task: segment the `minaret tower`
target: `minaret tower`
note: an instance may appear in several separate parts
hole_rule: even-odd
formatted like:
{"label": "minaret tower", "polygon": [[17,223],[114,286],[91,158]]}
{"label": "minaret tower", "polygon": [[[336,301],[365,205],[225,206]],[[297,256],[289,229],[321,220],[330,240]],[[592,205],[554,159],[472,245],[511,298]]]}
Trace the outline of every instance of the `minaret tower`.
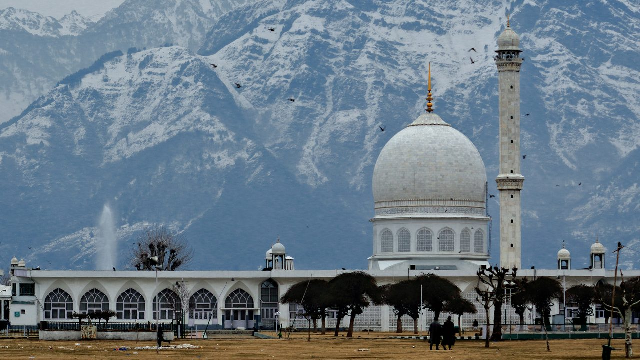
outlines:
{"label": "minaret tower", "polygon": [[520,171],[520,68],[524,59],[520,57],[519,37],[510,27],[509,19],[507,17],[507,26],[497,39],[498,49],[494,58],[498,69],[499,99],[499,143],[500,163],[499,174],[496,179],[500,203],[500,266],[510,269],[514,267],[521,268],[521,202],[520,193],[523,186],[524,178]]}

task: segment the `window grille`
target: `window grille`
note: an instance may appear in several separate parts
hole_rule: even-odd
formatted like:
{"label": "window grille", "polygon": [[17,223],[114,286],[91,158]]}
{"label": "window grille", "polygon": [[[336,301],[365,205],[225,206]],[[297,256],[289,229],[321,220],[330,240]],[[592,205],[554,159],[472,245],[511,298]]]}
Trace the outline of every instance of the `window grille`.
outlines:
{"label": "window grille", "polygon": [[81,298],[80,303],[80,313],[86,314],[91,313],[98,311],[109,311],[109,302],[107,297],[104,293],[97,289],[93,288],[85,293]]}
{"label": "window grille", "polygon": [[483,230],[477,229],[474,235],[474,252],[479,253],[484,253],[484,235],[482,231]]}
{"label": "window grille", "polygon": [[174,315],[176,311],[180,311],[181,307],[179,298],[175,292],[169,289],[163,289],[159,294],[154,297],[153,304],[153,318],[157,320],[158,311],[160,315],[159,320],[170,320],[174,319]]}
{"label": "window grille", "polygon": [[129,288],[119,295],[116,301],[116,315],[117,319],[134,320],[141,320],[145,318],[145,301],[143,296],[137,291],[131,288]]}
{"label": "window grille", "polygon": [[217,318],[217,299],[209,290],[202,288],[194,293],[190,298],[189,302],[190,314],[190,319],[197,319],[206,320],[210,318]]}
{"label": "window grille", "polygon": [[381,234],[381,251],[384,252],[393,252],[393,236],[392,232],[388,229],[385,229]]}
{"label": "window grille", "polygon": [[471,235],[469,229],[465,229],[461,232],[460,237],[460,251],[463,252],[470,252],[471,250],[471,241],[470,243]]}
{"label": "window grille", "polygon": [[454,251],[454,231],[448,228],[445,228],[440,231],[438,236],[439,242],[439,251],[444,252],[450,252]]}
{"label": "window grille", "polygon": [[73,311],[73,302],[71,296],[65,291],[59,288],[56,288],[47,295],[44,302],[44,314],[45,319],[70,319]]}
{"label": "window grille", "polygon": [[425,228],[422,228],[418,231],[417,236],[417,251],[432,251],[432,233],[429,229]]}
{"label": "window grille", "polygon": [[232,292],[227,297],[225,301],[225,308],[254,308],[254,302],[252,297],[245,290],[241,289],[237,289]]}
{"label": "window grille", "polygon": [[407,229],[403,228],[398,231],[398,251],[401,252],[408,252],[411,250],[410,241],[410,233]]}

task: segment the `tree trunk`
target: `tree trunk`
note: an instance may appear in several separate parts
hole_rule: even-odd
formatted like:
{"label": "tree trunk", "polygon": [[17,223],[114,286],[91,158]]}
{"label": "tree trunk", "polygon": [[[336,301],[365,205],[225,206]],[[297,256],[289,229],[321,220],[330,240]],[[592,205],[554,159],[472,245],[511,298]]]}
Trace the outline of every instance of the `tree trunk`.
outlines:
{"label": "tree trunk", "polygon": [[321,334],[324,335],[326,334],[326,314],[323,314],[321,320]]}
{"label": "tree trunk", "polygon": [[414,334],[418,334],[418,318],[413,318],[414,332]]}
{"label": "tree trunk", "polygon": [[493,330],[491,338],[492,341],[501,341],[502,339],[502,303],[497,301],[494,304],[494,321]]}
{"label": "tree trunk", "polygon": [[402,323],[401,316],[399,313],[397,316],[396,333],[402,333]]}
{"label": "tree trunk", "polygon": [[434,321],[437,322],[438,322],[440,313],[440,310],[433,310],[434,312]]}
{"label": "tree trunk", "polygon": [[518,330],[522,331],[524,327],[524,312],[522,313],[517,314],[519,315],[519,325],[520,329]]}
{"label": "tree trunk", "polygon": [[632,344],[631,324],[632,312],[631,307],[628,307],[625,311],[624,327],[625,331],[625,357],[630,359],[633,355]]}
{"label": "tree trunk", "polygon": [[547,324],[549,319],[548,318],[549,315],[548,315],[544,310],[542,314],[543,317],[543,321],[542,321],[545,334],[545,338],[547,351],[550,351],[550,346],[548,336],[548,326]]}
{"label": "tree trunk", "polygon": [[458,315],[458,326],[459,334],[462,335],[461,319],[461,315]]}
{"label": "tree trunk", "polygon": [[318,328],[317,327],[317,319],[314,318],[313,321],[313,332],[316,333],[317,333]]}
{"label": "tree trunk", "polygon": [[356,316],[353,310],[352,309],[350,316],[349,326],[347,336],[349,338],[351,338],[353,334],[354,323],[355,321],[355,316]]}
{"label": "tree trunk", "polygon": [[490,312],[488,307],[485,308],[486,318],[486,325],[485,344],[485,348],[489,348],[490,328]]}
{"label": "tree trunk", "polygon": [[336,322],[334,336],[337,337],[339,332],[340,323],[342,319],[343,316],[338,316],[336,320]]}

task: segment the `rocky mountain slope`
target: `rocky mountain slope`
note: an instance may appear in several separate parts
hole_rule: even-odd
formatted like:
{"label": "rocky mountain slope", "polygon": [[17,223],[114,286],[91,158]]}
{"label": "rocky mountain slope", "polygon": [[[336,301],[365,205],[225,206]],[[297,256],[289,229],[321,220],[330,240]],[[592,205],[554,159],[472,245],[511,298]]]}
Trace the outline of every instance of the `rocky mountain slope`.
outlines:
{"label": "rocky mountain slope", "polygon": [[236,6],[243,4],[245,0],[129,0],[94,23],[73,12],[58,20],[29,11],[10,8],[0,10],[0,107],[4,110],[0,115],[0,124],[18,115],[32,102],[49,91],[62,78],[90,65],[105,53],[117,50],[125,51],[130,48],[149,48],[172,44],[183,46],[195,50],[199,48],[205,35],[212,27],[215,19]]}
{"label": "rocky mountain slope", "polygon": [[[368,2],[316,0],[250,2],[207,24],[185,17],[180,29],[198,29],[190,40],[174,46],[110,54],[86,70],[69,76],[15,119],[0,126],[0,178],[3,207],[13,209],[0,224],[13,237],[38,248],[29,256],[32,260],[51,259],[50,250],[66,254],[73,260],[66,267],[89,267],[96,238],[94,226],[105,201],[117,212],[122,250],[148,222],[165,222],[184,232],[198,250],[194,268],[254,268],[263,262],[261,254],[279,235],[300,268],[366,267],[365,258],[370,255],[372,202],[370,183],[375,158],[386,141],[423,111],[428,61],[432,63],[436,113],[475,142],[487,167],[490,193],[497,193],[492,179],[497,175],[497,74],[493,60],[496,39],[511,12],[511,25],[520,35],[525,62],[522,69],[522,171],[526,179],[523,194],[523,266],[554,267],[556,250],[564,239],[572,252],[574,267],[586,266],[589,246],[597,237],[610,248],[619,240],[627,245],[622,262],[638,267],[638,164],[640,64],[632,60],[639,54],[639,6],[627,1],[604,2],[592,1],[579,5],[542,1],[496,2],[492,1],[422,2]],[[141,13],[166,14],[169,4],[159,1],[140,9]],[[128,19],[142,28],[154,27],[138,20],[136,7],[126,7]],[[25,246],[3,242],[0,246],[6,255]],[[496,262],[498,230],[494,221],[492,251]],[[126,38],[134,28],[113,30],[115,35]],[[488,211],[497,218],[498,204],[491,198]],[[197,55],[187,50],[202,42]]]}

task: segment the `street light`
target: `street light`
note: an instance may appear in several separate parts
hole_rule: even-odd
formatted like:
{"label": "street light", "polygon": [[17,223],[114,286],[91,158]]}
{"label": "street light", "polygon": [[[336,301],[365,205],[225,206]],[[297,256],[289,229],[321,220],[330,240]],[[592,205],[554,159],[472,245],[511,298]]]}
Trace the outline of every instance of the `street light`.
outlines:
{"label": "street light", "polygon": [[276,311],[274,315],[275,317],[275,331],[277,335],[278,332],[278,322],[280,314],[280,311]]}
{"label": "street light", "polygon": [[[506,303],[504,309],[504,317],[506,321],[507,315],[507,303],[510,307],[509,316],[509,323],[508,321],[510,335],[512,334],[511,317],[511,301],[512,291],[513,287],[517,284],[514,281],[510,280],[506,280],[503,282],[505,301]],[[507,295],[507,289],[509,292],[508,298]]]}

